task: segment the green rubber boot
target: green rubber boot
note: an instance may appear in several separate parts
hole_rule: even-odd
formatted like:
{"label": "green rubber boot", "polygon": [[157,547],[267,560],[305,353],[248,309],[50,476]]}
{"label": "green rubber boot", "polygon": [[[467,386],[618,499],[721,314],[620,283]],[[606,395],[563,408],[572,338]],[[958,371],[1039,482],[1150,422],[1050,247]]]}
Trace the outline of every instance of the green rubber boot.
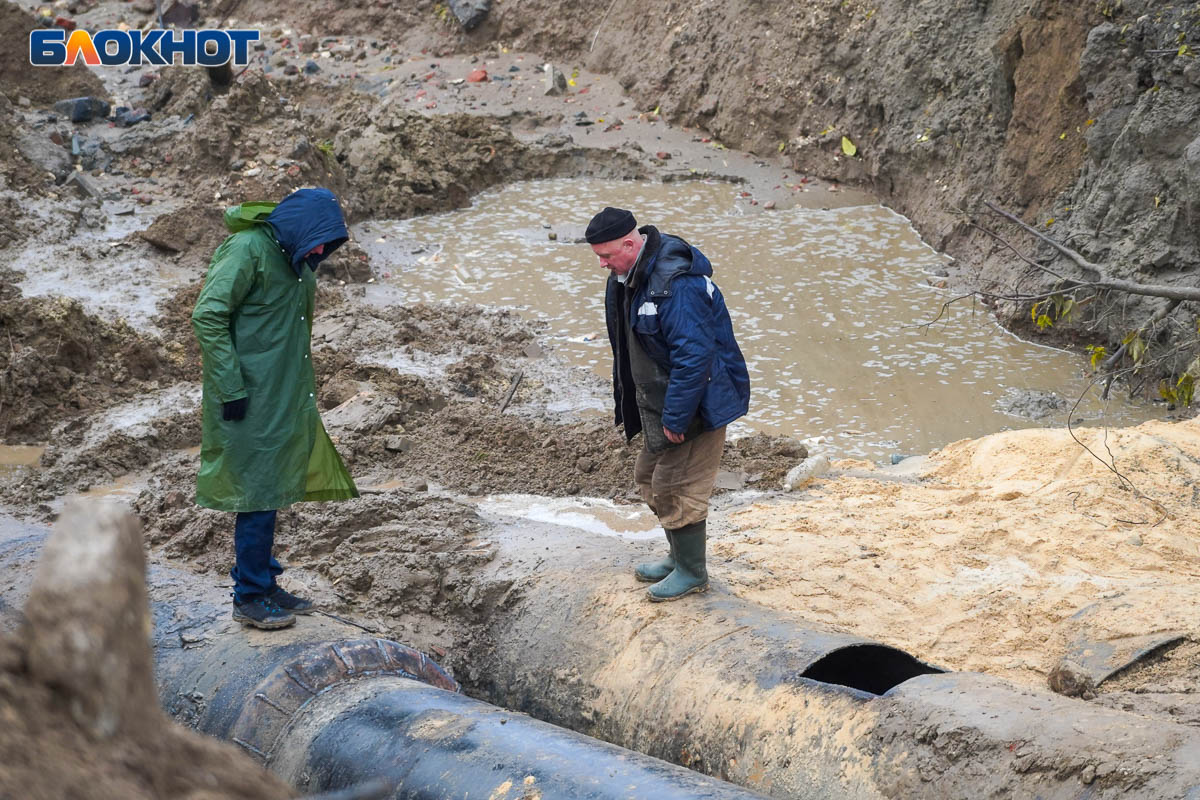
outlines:
{"label": "green rubber boot", "polygon": [[652,602],[674,601],[688,594],[704,592],[708,589],[708,578],[706,568],[706,521],[701,521],[672,532],[676,562],[675,568],[666,578],[650,587],[647,594]]}
{"label": "green rubber boot", "polygon": [[675,545],[672,531],[666,529],[665,533],[670,549],[670,554],[666,558],[656,561],[639,564],[635,569],[635,576],[637,580],[643,582],[656,583],[664,579],[674,570],[676,565],[675,556]]}

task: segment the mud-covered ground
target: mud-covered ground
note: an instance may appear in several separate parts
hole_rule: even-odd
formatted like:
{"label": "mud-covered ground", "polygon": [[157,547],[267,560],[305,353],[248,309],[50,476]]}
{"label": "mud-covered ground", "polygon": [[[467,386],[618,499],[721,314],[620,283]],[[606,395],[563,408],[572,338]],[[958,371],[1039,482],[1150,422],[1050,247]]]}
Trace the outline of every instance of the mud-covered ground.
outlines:
{"label": "mud-covered ground", "polygon": [[[483,26],[468,36],[432,2],[351,4],[201,2],[199,25],[244,24],[265,32],[253,64],[226,87],[196,69],[32,70],[8,52],[0,70],[0,169],[0,444],[45,446],[37,467],[0,473],[0,506],[33,520],[52,520],[68,497],[89,493],[126,497],[141,518],[151,553],[224,581],[232,547],[230,515],[198,509],[191,500],[199,440],[199,361],[188,318],[228,205],[319,183],[339,193],[350,219],[395,218],[461,207],[480,190],[514,180],[563,176],[684,180],[710,176],[745,183],[743,210],[755,214],[791,204],[838,205],[851,193],[836,182],[866,184],[912,217],[929,239],[961,256],[956,277],[988,286],[1011,285],[1016,269],[959,219],[984,187],[1055,232],[1136,274],[1152,251],[1156,280],[1184,282],[1196,259],[1182,153],[1194,126],[1191,65],[1152,54],[1168,27],[1190,36],[1189,6],[1158,17],[1119,3],[1110,13],[1049,2],[945,13],[941,3],[816,3],[731,3],[702,7],[614,2],[599,20],[592,5],[519,0],[498,5]],[[364,494],[353,502],[282,512],[277,543],[292,585],[378,632],[420,647],[459,671],[467,684],[484,620],[522,589],[487,566],[497,558],[484,501],[495,495],[606,498],[621,512],[637,509],[630,473],[640,440],[628,444],[603,413],[609,387],[558,360],[536,324],[499,309],[380,302],[368,285],[386,270],[352,241],[322,267],[313,349],[323,419]],[[930,612],[879,558],[887,546],[934,561],[946,547],[966,560],[946,560],[987,589],[1011,576],[991,564],[1003,525],[1035,519],[1068,533],[1080,522],[1069,487],[1047,498],[1029,490],[982,507],[996,476],[950,470],[900,518],[893,484],[844,475],[795,501],[778,495],[785,472],[809,455],[798,441],[759,435],[727,443],[714,516],[714,576],[737,593],[910,649],[931,661],[1042,684],[1059,661],[1044,643],[1066,646],[1064,628],[1048,633],[993,597],[955,620],[963,636],[900,623]],[[1119,676],[1100,701],[1141,713],[1196,723],[1186,686],[1195,672],[1190,640]],[[1135,534],[1167,563],[1190,564],[1182,511],[1165,527],[1132,528],[1116,509],[1105,546],[1125,548]],[[87,92],[152,115],[132,127],[66,120],[52,103]],[[146,24],[151,3],[76,0],[59,9],[87,28]],[[986,621],[1031,633],[994,659],[971,656],[981,606]],[[970,542],[928,544],[916,532],[963,514],[983,527]],[[1085,590],[1043,608],[1033,580],[1014,605],[1061,622]],[[10,691],[23,726],[54,698],[18,689]],[[540,64],[558,58],[568,87],[546,96]],[[5,29],[25,31],[37,23],[27,10],[0,4]],[[1143,311],[1104,316],[1082,319],[1111,336]],[[1050,456],[1013,451],[1010,464],[1044,470]],[[0,658],[8,690],[21,661],[10,647]],[[644,15],[658,15],[664,42],[648,43]],[[1019,497],[1021,514],[993,520],[995,509]],[[631,558],[653,548],[612,539]],[[1052,584],[1057,565],[1050,556],[1036,565]],[[859,156],[844,155],[841,137],[858,142]],[[1002,309],[1014,321],[1029,309]]]}

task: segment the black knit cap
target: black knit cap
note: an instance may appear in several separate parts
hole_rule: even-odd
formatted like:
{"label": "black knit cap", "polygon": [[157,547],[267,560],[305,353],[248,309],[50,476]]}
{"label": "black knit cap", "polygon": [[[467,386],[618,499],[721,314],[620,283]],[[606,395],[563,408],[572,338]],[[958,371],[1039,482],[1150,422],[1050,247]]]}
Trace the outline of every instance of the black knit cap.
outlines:
{"label": "black knit cap", "polygon": [[586,230],[585,235],[586,241],[590,244],[598,244],[611,241],[622,237],[632,232],[637,227],[635,218],[629,210],[607,207],[593,217]]}

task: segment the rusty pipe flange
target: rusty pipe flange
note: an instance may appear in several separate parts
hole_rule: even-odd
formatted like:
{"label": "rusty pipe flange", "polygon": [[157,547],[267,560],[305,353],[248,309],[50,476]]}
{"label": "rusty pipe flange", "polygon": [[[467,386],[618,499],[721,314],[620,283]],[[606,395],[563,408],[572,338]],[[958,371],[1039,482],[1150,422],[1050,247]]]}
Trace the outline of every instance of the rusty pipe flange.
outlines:
{"label": "rusty pipe flange", "polygon": [[287,663],[279,665],[258,684],[246,699],[230,733],[230,739],[264,764],[269,764],[294,717],[313,700],[332,688],[352,681],[381,676],[405,677],[454,693],[460,692],[460,686],[445,670],[419,651],[387,639],[369,638],[324,644],[305,652]]}

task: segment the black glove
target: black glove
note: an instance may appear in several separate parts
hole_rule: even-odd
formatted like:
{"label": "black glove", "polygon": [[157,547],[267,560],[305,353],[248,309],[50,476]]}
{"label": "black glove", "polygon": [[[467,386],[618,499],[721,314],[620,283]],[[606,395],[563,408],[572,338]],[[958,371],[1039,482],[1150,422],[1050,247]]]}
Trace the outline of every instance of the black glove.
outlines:
{"label": "black glove", "polygon": [[226,421],[241,421],[246,415],[248,403],[248,396],[223,403],[223,419]]}

